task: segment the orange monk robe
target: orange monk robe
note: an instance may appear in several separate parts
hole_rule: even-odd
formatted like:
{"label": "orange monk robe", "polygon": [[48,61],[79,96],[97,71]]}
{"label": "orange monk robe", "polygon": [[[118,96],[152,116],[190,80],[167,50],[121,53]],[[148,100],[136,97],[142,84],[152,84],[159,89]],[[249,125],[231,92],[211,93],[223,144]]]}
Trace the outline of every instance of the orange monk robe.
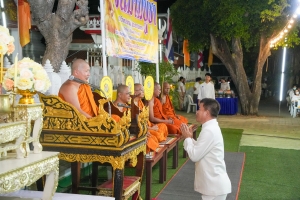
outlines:
{"label": "orange monk robe", "polygon": [[[168,134],[168,130],[166,125],[162,123],[155,124],[151,123],[148,119],[148,127],[152,127],[156,125],[158,126],[158,130],[152,130],[148,129],[149,133],[157,139],[157,146],[154,150],[158,147],[159,144],[158,143],[166,140]],[[144,106],[143,102],[140,99],[138,102],[138,106],[140,110],[142,110]],[[150,143],[149,142],[149,137],[148,137],[147,141],[147,145],[151,150],[150,145],[154,145]]]}
{"label": "orange monk robe", "polygon": [[166,101],[163,105],[162,103],[162,108],[163,112],[166,116],[171,118],[174,119],[174,118],[178,119],[178,117],[181,122],[182,123],[188,123],[188,121],[185,117],[178,115],[177,116],[178,116],[177,118],[176,116],[175,111],[170,98],[169,95],[164,96],[166,97]]}
{"label": "orange monk robe", "polygon": [[154,151],[159,147],[159,143],[156,137],[155,136],[150,134],[151,135],[147,136],[147,146],[146,153],[149,153],[151,149],[153,151]]}
{"label": "orange monk robe", "polygon": [[149,121],[148,122],[148,127],[152,127],[156,125],[158,126],[158,130],[156,131],[157,130],[152,130],[148,129],[149,133],[157,138],[158,142],[161,142],[166,140],[168,134],[168,130],[166,125],[162,123],[154,124]]}
{"label": "orange monk robe", "polygon": [[[154,117],[157,118],[165,120],[168,120],[168,117],[163,113],[162,109],[162,105],[159,99],[155,98],[154,99],[154,104],[153,109]],[[176,118],[174,119],[172,119],[174,124],[166,124],[166,125],[168,129],[168,133],[171,134],[181,134],[180,127],[182,123],[181,121]]]}
{"label": "orange monk robe", "polygon": [[[81,84],[78,90],[77,94],[81,109],[88,114],[93,117],[97,115],[98,115],[98,108],[94,100],[92,92],[90,86],[86,84]],[[60,93],[59,92],[58,96],[65,101],[65,100],[62,94]]]}

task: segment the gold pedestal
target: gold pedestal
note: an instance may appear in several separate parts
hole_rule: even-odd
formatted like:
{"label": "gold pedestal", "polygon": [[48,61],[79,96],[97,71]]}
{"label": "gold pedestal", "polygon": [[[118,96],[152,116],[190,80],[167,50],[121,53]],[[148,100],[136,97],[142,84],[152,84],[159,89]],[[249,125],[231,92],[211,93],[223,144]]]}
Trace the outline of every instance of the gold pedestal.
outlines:
{"label": "gold pedestal", "polygon": [[18,88],[18,94],[22,95],[22,96],[19,101],[19,104],[33,104],[35,103],[34,100],[33,96],[37,93],[36,92],[32,92],[29,90],[19,90]]}

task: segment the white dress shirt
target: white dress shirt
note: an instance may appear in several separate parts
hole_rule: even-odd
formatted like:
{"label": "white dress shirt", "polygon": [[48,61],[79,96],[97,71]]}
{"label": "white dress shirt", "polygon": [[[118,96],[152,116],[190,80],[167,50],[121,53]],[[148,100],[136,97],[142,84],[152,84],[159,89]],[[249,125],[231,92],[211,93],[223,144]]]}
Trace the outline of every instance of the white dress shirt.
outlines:
{"label": "white dress shirt", "polygon": [[211,82],[207,83],[205,82],[201,84],[200,84],[198,92],[198,100],[200,100],[204,98],[211,98],[215,99],[215,95],[214,84]]}
{"label": "white dress shirt", "polygon": [[197,89],[195,90],[194,90],[193,94],[198,94],[199,93],[199,89],[200,83],[199,82],[195,82],[194,87],[195,88]]}
{"label": "white dress shirt", "polygon": [[187,152],[190,158],[195,164],[195,173],[194,190],[202,194],[207,195],[221,195],[231,193],[231,182],[226,171],[226,167],[224,159],[224,146],[222,134],[220,128],[216,119],[213,119],[206,122],[202,125],[202,129],[198,138],[196,142],[193,138],[186,138],[184,142],[184,148]]}

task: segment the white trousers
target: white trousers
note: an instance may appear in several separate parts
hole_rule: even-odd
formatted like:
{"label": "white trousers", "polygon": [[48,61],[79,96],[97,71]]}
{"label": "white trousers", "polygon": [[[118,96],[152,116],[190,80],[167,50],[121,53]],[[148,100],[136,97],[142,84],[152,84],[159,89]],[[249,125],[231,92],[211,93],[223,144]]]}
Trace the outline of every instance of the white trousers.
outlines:
{"label": "white trousers", "polygon": [[226,200],[227,194],[223,195],[214,196],[204,195],[202,193],[202,200]]}

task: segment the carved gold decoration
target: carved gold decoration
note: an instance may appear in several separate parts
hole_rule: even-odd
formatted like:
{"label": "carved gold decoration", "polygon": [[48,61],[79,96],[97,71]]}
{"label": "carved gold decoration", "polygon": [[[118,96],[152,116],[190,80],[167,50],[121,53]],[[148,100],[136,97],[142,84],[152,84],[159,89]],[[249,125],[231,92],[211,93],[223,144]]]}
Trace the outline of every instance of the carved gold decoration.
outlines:
{"label": "carved gold decoration", "polygon": [[[28,122],[27,123],[27,128],[25,137],[26,149],[26,153],[30,152],[29,145],[32,141],[34,148],[34,153],[39,153],[42,151],[42,147],[39,141],[40,136],[42,128],[43,120],[42,114],[43,114],[42,110],[42,106],[41,102],[36,104],[17,104],[14,108],[15,116],[16,120],[20,120]],[[32,130],[31,123],[33,121],[34,121],[34,125]],[[31,130],[32,132],[32,137],[31,134]]]}
{"label": "carved gold decoration", "polygon": [[148,125],[149,115],[149,107],[144,106],[139,115],[138,116],[138,126],[140,131],[139,132],[138,137],[141,137],[147,134],[148,128],[147,130]]}
{"label": "carved gold decoration", "polygon": [[23,158],[25,154],[25,151],[21,144],[23,143],[26,131],[26,122],[24,121],[19,121],[21,122],[4,123],[0,124],[0,159],[2,155],[5,156],[7,155],[7,151],[14,150],[16,150],[16,157],[19,158]]}
{"label": "carved gold decoration", "polygon": [[110,163],[112,166],[114,170],[119,169],[124,169],[125,160],[126,161],[130,159],[130,160],[133,167],[136,166],[137,162],[137,155],[141,153],[142,152],[145,156],[146,152],[146,144],[143,144],[137,148],[127,153],[122,156],[105,156],[97,154],[83,154],[63,153],[62,152],[59,154],[59,158],[68,162],[83,162],[81,163],[91,162]]}
{"label": "carved gold decoration", "polygon": [[[22,168],[17,169],[10,171],[6,173],[0,174],[0,193],[7,193],[16,191],[24,187],[24,186],[28,186],[32,184],[38,180],[38,179],[44,175],[48,174],[53,175],[49,178],[53,179],[50,184],[51,184],[52,188],[51,187],[45,188],[45,190],[47,193],[51,192],[52,197],[57,187],[58,181],[58,170],[59,160],[56,153],[56,156],[52,156],[40,161],[30,164],[27,165]],[[46,191],[47,188],[48,191]],[[46,198],[49,199],[51,198]],[[47,187],[47,183],[46,186]]]}
{"label": "carved gold decoration", "polygon": [[[125,113],[118,123],[104,110],[103,105],[109,101],[105,99],[99,99],[99,114],[95,117],[88,119],[69,103],[65,102],[57,96],[52,95],[48,96],[39,93],[40,100],[44,103],[44,111],[43,109],[44,118],[42,142],[66,143],[70,143],[78,144],[82,142],[86,144],[102,145],[120,147],[129,141],[130,137],[128,130],[131,120],[130,111],[126,112]],[[79,135],[76,133],[83,133],[86,135]],[[52,134],[54,130],[58,134]],[[64,132],[69,133],[64,135]]]}

